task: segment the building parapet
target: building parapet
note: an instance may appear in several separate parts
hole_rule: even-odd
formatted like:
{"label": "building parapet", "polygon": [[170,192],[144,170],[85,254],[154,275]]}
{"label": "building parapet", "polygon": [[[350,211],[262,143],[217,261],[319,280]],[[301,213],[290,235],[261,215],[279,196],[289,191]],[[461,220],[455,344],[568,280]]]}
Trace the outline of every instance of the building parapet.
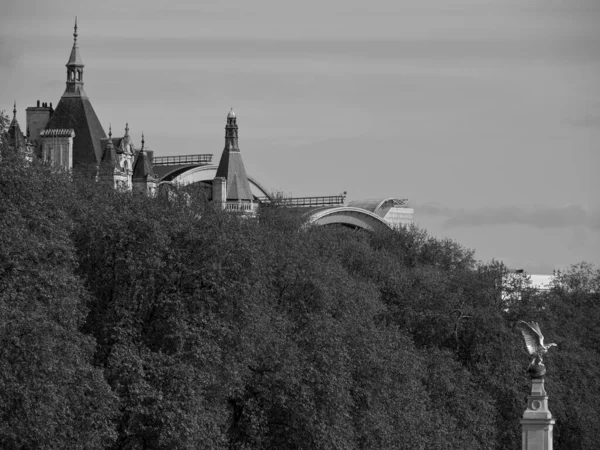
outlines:
{"label": "building parapet", "polygon": [[255,214],[258,207],[258,203],[254,202],[227,202],[224,204],[225,208],[224,209],[229,212],[241,212],[247,214]]}

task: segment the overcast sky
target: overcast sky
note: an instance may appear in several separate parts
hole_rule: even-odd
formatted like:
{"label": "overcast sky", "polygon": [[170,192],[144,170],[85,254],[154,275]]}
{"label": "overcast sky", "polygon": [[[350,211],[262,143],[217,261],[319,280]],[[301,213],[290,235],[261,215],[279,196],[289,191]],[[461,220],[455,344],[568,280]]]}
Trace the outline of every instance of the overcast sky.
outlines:
{"label": "overcast sky", "polygon": [[448,236],[475,250],[478,260],[502,259],[511,268],[523,268],[533,273],[544,273],[583,260],[600,263],[600,40],[600,0],[315,0],[175,1],[3,0],[0,12],[0,110],[12,111],[12,100],[17,100],[19,122],[25,128],[25,108],[40,100],[57,104],[63,91],[72,38],[73,16],[78,15],[80,52],[85,65],[85,89],[106,131],[110,121],[115,135],[121,135],[126,121],[138,142],[144,130],[147,145],[160,155],[212,153],[217,162],[223,147],[225,117],[231,105],[237,111],[241,149],[248,173],[271,189],[300,196],[337,194],[347,190],[349,200],[382,197],[408,198],[415,209],[415,222],[437,237]]}

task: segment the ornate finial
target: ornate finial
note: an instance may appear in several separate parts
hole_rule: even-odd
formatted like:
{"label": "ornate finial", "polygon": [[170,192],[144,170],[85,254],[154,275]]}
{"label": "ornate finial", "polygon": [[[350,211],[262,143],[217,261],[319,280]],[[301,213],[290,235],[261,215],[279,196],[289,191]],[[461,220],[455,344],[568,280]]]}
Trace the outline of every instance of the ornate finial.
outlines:
{"label": "ornate finial", "polygon": [[111,125],[109,122],[109,132],[108,134],[110,140],[112,137],[112,132]]}
{"label": "ornate finial", "polygon": [[16,99],[14,102],[13,116],[16,120],[16,115],[17,111],[16,106]]}
{"label": "ornate finial", "polygon": [[142,131],[141,147],[140,151],[143,151],[144,149],[145,140],[144,139],[144,134]]}
{"label": "ornate finial", "polygon": [[228,119],[233,118],[237,117],[236,116],[236,115],[232,107],[231,106],[230,112],[229,112],[227,117]]}
{"label": "ornate finial", "polygon": [[129,128],[128,123],[126,123],[125,132],[125,136],[128,136],[129,132]]}
{"label": "ornate finial", "polygon": [[78,34],[77,33],[77,16],[75,16],[74,33],[73,32],[74,39],[74,43],[76,43]]}

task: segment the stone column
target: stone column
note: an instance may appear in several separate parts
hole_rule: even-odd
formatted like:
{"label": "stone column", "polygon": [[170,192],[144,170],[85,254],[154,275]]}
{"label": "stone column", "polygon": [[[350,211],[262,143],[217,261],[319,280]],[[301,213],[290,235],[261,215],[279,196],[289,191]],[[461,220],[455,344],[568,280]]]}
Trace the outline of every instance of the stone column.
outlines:
{"label": "stone column", "polygon": [[544,388],[544,380],[545,368],[541,365],[536,365],[531,368],[529,372],[531,376],[532,389],[528,399],[527,409],[524,413],[523,418],[520,422],[522,426],[522,450],[553,450],[553,442],[552,433],[555,422],[548,408],[548,396]]}

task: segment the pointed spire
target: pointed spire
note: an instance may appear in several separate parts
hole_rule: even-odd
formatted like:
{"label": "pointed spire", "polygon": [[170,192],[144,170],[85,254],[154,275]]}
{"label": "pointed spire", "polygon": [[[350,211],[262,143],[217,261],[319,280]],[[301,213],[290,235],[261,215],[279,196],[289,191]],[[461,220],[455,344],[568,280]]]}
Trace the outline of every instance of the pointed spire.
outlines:
{"label": "pointed spire", "polygon": [[79,49],[77,41],[78,34],[77,31],[77,18],[75,18],[74,32],[73,35],[74,40],[73,41],[73,45],[69,60],[66,67],[73,66],[78,66],[83,67],[84,65],[82,61],[79,53]]}
{"label": "pointed spire", "polygon": [[77,30],[77,18],[75,18],[73,37],[73,44],[69,59],[66,65],[67,71],[66,89],[63,96],[78,97],[88,97],[83,88],[83,71],[84,65],[80,55],[77,39],[78,35]]}
{"label": "pointed spire", "polygon": [[18,126],[17,116],[16,101],[14,101],[13,114],[13,116],[10,126],[15,127],[13,126]]}
{"label": "pointed spire", "polygon": [[145,148],[145,142],[144,135],[142,132],[142,146],[138,154],[134,164],[132,177],[135,179],[144,179],[148,180],[156,178],[150,158],[150,156]]}
{"label": "pointed spire", "polygon": [[77,16],[75,16],[74,31],[73,35],[74,37],[74,44],[76,44],[78,34],[77,33]]}
{"label": "pointed spire", "polygon": [[125,135],[123,136],[129,136],[129,126],[127,122],[126,124],[125,131]]}
{"label": "pointed spire", "polygon": [[112,130],[110,122],[109,124],[109,131],[108,136],[110,140],[112,137]]}

